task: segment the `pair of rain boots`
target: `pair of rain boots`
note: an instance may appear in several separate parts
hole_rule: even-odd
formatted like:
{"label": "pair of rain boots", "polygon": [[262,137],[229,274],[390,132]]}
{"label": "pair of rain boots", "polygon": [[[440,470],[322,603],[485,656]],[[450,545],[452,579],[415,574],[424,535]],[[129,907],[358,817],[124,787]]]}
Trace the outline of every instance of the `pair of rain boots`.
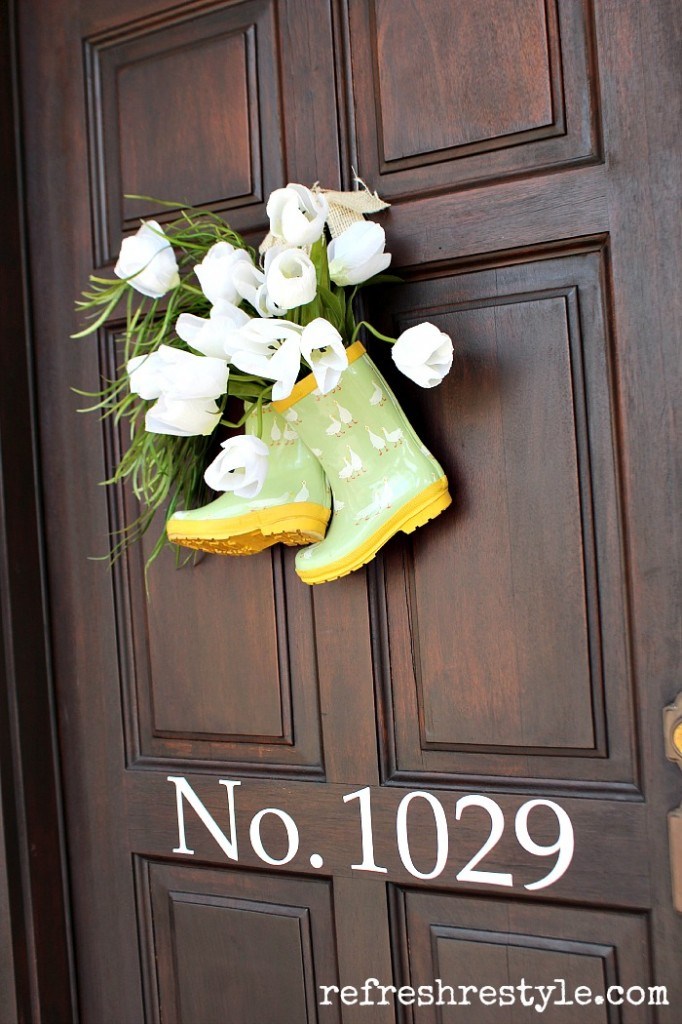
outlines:
{"label": "pair of rain boots", "polygon": [[[176,513],[167,524],[169,540],[185,546],[229,554],[253,554],[277,542],[306,546],[296,556],[296,572],[306,584],[324,583],[346,575],[367,563],[396,532],[410,533],[445,510],[451,502],[444,471],[416,435],[396,399],[359,341],[347,350],[349,364],[335,389],[321,396],[312,374],[297,383],[288,399],[273,403],[263,410],[262,438],[270,448],[268,476],[258,498],[249,500],[226,493],[202,509]],[[255,430],[253,420],[247,422],[247,430]]]}

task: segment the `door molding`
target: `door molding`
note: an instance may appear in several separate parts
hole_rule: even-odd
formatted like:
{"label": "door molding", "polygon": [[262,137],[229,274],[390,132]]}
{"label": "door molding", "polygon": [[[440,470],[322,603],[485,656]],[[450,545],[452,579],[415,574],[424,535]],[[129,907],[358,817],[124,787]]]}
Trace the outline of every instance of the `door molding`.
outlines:
{"label": "door molding", "polygon": [[3,214],[0,219],[1,285],[6,299],[0,325],[0,911],[0,1020],[69,1021],[76,1018],[59,761],[50,661],[37,454],[37,433],[27,286],[21,147],[17,131],[20,97],[17,89],[14,0],[4,6],[7,16],[0,19],[0,179],[7,183]]}

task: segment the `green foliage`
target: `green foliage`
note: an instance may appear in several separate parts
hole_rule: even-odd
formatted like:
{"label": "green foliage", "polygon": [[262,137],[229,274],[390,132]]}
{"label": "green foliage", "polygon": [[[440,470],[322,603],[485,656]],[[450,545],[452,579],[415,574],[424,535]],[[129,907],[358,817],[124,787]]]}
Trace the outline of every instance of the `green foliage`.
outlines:
{"label": "green foliage", "polygon": [[[204,503],[211,497],[202,477],[212,437],[178,437],[147,432],[144,428],[145,413],[152,404],[131,393],[125,367],[130,359],[153,352],[165,343],[189,352],[189,347],[174,333],[174,325],[179,315],[189,313],[206,318],[212,308],[199,287],[192,283],[192,269],[215,243],[225,240],[256,255],[226,223],[213,213],[185,208],[178,219],[164,225],[164,232],[172,243],[179,264],[180,284],[162,300],[152,300],[135,291],[127,281],[92,276],[76,307],[84,316],[86,325],[72,337],[79,339],[92,335],[109,320],[124,319],[125,324],[117,338],[116,355],[117,366],[113,380],[103,380],[100,390],[90,392],[74,389],[81,396],[90,400],[81,412],[98,412],[102,419],[112,417],[122,432],[125,450],[111,477],[103,484],[118,484],[128,480],[141,508],[140,515],[114,538],[109,557],[113,563],[132,542],[140,539],[155,521],[160,510],[165,510],[164,521],[179,508],[190,508]],[[258,378],[239,373],[232,368],[229,383],[229,394],[250,404],[250,411],[257,412],[272,389]],[[152,549],[147,566],[156,558],[166,543],[165,527]],[[244,423],[243,417],[238,421],[221,420],[226,426],[235,427]],[[175,207],[179,204],[154,201],[155,205]]]}
{"label": "green foliage", "polygon": [[356,289],[348,299],[346,290],[330,281],[326,241],[324,236],[311,246],[310,258],[316,270],[317,286],[317,294],[311,302],[297,310],[292,311],[291,318],[294,319],[293,313],[297,314],[296,322],[304,326],[319,316],[330,322],[339,332],[347,345],[354,329],[355,323],[352,308],[352,302]]}

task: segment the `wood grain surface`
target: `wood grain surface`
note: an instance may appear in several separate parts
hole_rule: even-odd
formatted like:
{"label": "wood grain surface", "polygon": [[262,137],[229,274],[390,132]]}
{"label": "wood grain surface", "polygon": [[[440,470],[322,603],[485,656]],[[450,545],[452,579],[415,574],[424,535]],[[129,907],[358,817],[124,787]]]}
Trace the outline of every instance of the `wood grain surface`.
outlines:
{"label": "wood grain surface", "polygon": [[[39,1008],[35,1020],[69,1020],[67,936],[61,870],[70,879],[79,1013],[84,1023],[251,1024],[461,1021],[464,1010],[318,1005],[319,984],[357,985],[371,975],[396,986],[452,976],[471,984],[543,983],[559,975],[576,984],[668,985],[669,1007],[627,1007],[618,1019],[673,1024],[679,1018],[681,921],[672,908],[665,815],[680,802],[679,771],[664,759],[659,711],[679,690],[679,483],[674,412],[679,403],[679,88],[679,6],[671,0],[430,0],[415,4],[381,0],[191,0],[26,0],[18,5],[17,43],[31,327],[30,348],[3,343],[2,464],[8,499],[0,567],[11,597],[6,623],[23,659],[1,707],[0,762],[7,861],[0,879],[0,910],[11,882],[36,901],[13,932],[10,1000]],[[155,208],[122,198],[132,191],[196,203],[220,212],[255,241],[264,232],[267,193],[288,180],[351,188],[354,170],[393,204],[380,219],[403,283],[367,292],[367,318],[391,331],[428,319],[452,334],[456,360],[443,386],[425,393],[398,379],[377,343],[372,349],[419,434],[448,471],[453,507],[411,538],[395,538],[368,569],[310,591],[296,579],[291,550],[246,559],[207,557],[194,569],[176,570],[170,552],[152,568],[148,601],[139,550],[110,571],[88,557],[106,553],[109,534],[136,513],[130,495],[97,488],[124,440],[92,416],[78,416],[70,387],[90,388],[112,363],[116,321],[98,338],[75,342],[73,300],[93,270],[108,273],[122,237]],[[552,801],[569,813],[576,839],[572,865],[553,887],[528,889],[553,863],[521,848],[513,832],[518,809],[531,798]],[[506,828],[483,867],[514,875],[512,888],[456,878],[490,833],[487,811],[470,807],[457,821],[456,801],[472,792],[496,801]],[[175,786],[168,778],[185,779],[226,837],[230,831],[225,781],[234,781],[238,862],[230,858],[185,801],[187,852],[180,852]],[[362,872],[358,801],[343,799],[367,786],[372,805],[376,873]],[[42,513],[36,514],[25,394],[35,372]],[[65,804],[66,852],[61,862],[50,724],[53,705]],[[447,817],[448,857],[442,874],[428,879],[436,854],[435,799]],[[265,814],[259,828],[268,864],[253,843],[254,816],[273,807],[295,820],[300,844],[294,855],[281,815]],[[531,835],[546,845],[557,837],[557,816],[537,807]],[[399,807],[416,790],[406,819],[412,872],[396,845]],[[15,299],[11,331],[25,337],[27,312]],[[40,544],[44,543],[45,623],[42,618]],[[3,161],[14,158],[12,138],[2,136]],[[19,817],[9,799],[20,772]],[[556,1006],[545,1017],[554,1024],[570,1019]],[[22,252],[16,224],[7,251]]]}

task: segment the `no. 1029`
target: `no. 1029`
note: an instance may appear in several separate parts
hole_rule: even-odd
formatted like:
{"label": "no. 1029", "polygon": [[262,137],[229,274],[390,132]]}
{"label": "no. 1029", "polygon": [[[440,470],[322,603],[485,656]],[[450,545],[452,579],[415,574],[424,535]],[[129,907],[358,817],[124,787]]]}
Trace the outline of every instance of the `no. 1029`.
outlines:
{"label": "no. 1029", "polygon": [[[430,792],[414,790],[405,794],[398,805],[395,818],[395,838],[399,857],[406,871],[419,880],[434,880],[444,872],[449,856],[449,833],[446,812],[442,802]],[[521,804],[514,815],[514,833],[520,846],[533,856],[544,858],[557,855],[550,871],[540,878],[524,885],[527,890],[541,890],[553,884],[565,874],[572,860],[574,851],[574,832],[571,820],[564,808],[548,799],[531,799]],[[488,870],[480,866],[502,838],[507,824],[502,808],[493,798],[480,794],[470,794],[457,798],[454,809],[455,820],[460,822],[472,807],[486,811],[489,821],[487,835],[477,851],[457,872],[455,877],[458,882],[513,887],[514,881],[511,871]],[[220,827],[184,777],[168,776],[176,790],[177,819],[179,842],[173,853],[191,855],[195,852],[187,846],[184,803],[189,804],[230,861],[239,861],[235,806],[235,791],[242,783],[235,780],[218,780],[227,790],[229,833]],[[249,841],[256,856],[265,864],[279,867],[289,864],[299,852],[301,836],[294,818],[281,808],[267,807],[254,813],[249,826]],[[358,827],[361,852],[360,862],[350,865],[351,871],[381,874],[388,874],[388,868],[377,862],[375,855],[371,789],[366,787],[343,796],[343,804],[357,803],[357,813],[349,820],[347,828]],[[431,870],[421,870],[414,863],[410,837],[410,808],[420,802],[426,804],[436,827]],[[547,808],[556,818],[559,832],[553,843],[541,844],[531,837],[529,825],[530,812],[539,807]],[[261,834],[262,823],[269,818],[278,820],[286,833],[286,850],[282,856],[274,856],[267,849]],[[320,870],[324,865],[324,857],[317,851],[309,855],[310,866]]]}

